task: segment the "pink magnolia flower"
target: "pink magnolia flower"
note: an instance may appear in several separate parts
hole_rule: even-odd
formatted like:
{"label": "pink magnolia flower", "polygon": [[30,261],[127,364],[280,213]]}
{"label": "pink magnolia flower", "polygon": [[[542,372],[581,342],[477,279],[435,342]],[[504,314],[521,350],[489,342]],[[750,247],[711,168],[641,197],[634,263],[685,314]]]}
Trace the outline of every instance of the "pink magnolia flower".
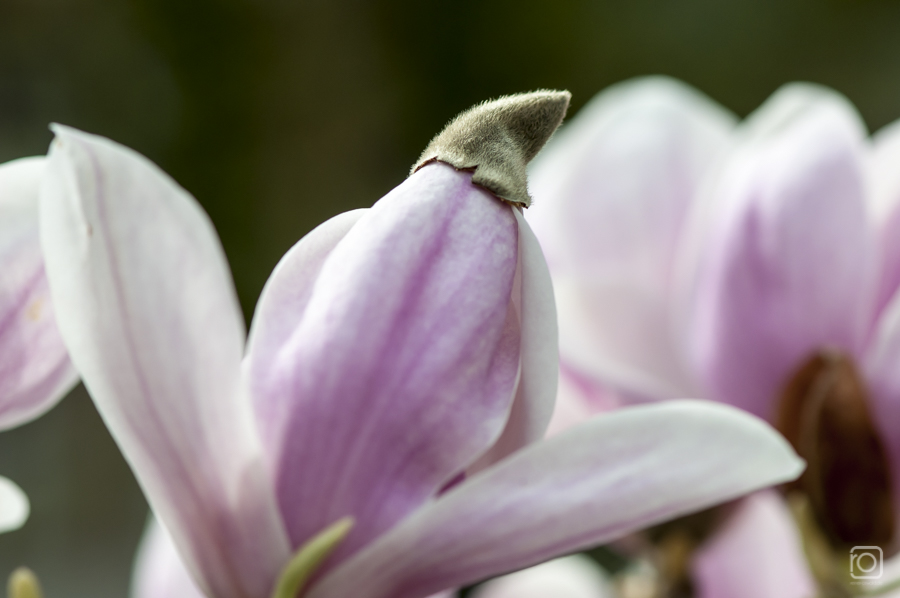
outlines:
{"label": "pink magnolia flower", "polygon": [[[38,222],[38,191],[45,162],[43,158],[26,158],[0,165],[0,430],[9,429],[34,419],[54,406],[76,383],[77,377],[57,330],[40,248]],[[29,507],[25,494],[10,480],[0,477],[0,532],[16,529],[28,519]]]}
{"label": "pink magnolia flower", "polygon": [[[222,250],[209,220],[189,194],[142,156],[106,139],[57,126],[41,202],[42,242],[62,333],[86,385],[201,593],[212,598],[266,598],[275,588],[294,553],[301,554],[337,522],[352,518],[352,529],[319,568],[303,595],[312,598],[418,598],[532,564],[609,539],[644,525],[795,477],[803,467],[786,443],[763,422],[730,408],[691,402],[624,410],[540,443],[555,399],[557,365],[555,308],[544,257],[519,210],[472,182],[484,174],[429,161],[370,209],[339,214],[303,238],[277,265],[259,299],[246,347],[241,315]],[[501,101],[474,109],[490,113],[491,137],[537,150],[544,139],[515,140],[522,131],[502,128],[504,120],[517,121],[533,102],[559,102],[559,94]],[[527,135],[548,135],[563,116],[561,110],[548,132],[544,123],[520,123]]]}
{"label": "pink magnolia flower", "polygon": [[[813,85],[787,85],[739,126],[733,116],[693,90],[668,79],[653,78],[624,83],[598,96],[557,136],[532,169],[535,206],[528,216],[547,256],[560,312],[561,396],[567,415],[560,428],[619,403],[696,396],[734,405],[780,425],[812,463],[805,482],[824,490],[812,497],[821,523],[836,542],[856,543],[853,538],[869,538],[888,547],[898,505],[892,482],[900,473],[900,277],[900,125],[891,126],[870,139],[856,111],[841,95]],[[756,498],[742,507],[749,517],[770,522],[742,526],[739,520],[710,543],[745,562],[761,562],[726,593],[719,579],[728,570],[706,552],[696,565],[701,596],[804,596],[812,583],[800,557],[768,558],[798,543],[784,506],[772,506],[772,498]],[[766,560],[781,565],[796,564],[803,570],[774,577],[760,572]]]}

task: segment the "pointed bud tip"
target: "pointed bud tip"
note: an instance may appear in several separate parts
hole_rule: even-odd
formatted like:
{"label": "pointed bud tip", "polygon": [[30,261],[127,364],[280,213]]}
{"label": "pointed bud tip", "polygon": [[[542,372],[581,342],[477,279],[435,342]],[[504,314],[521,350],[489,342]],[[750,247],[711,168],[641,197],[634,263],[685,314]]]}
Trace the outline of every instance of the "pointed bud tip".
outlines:
{"label": "pointed bud tip", "polygon": [[534,92],[506,96],[477,105],[456,117],[431,142],[411,170],[411,174],[428,163],[435,161],[445,162],[461,170],[474,170],[472,181],[490,191],[508,203],[528,207],[532,201],[527,190],[527,165],[550,138],[564,118],[572,95],[567,91],[539,90]]}

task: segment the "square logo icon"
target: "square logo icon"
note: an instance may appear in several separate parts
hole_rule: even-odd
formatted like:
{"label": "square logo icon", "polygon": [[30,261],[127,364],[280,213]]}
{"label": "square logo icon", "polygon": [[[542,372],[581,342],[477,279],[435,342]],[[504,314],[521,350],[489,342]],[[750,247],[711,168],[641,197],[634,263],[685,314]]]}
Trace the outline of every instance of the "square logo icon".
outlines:
{"label": "square logo icon", "polygon": [[877,546],[856,546],[850,549],[850,574],[853,579],[864,580],[880,579],[883,574],[883,553],[881,548]]}

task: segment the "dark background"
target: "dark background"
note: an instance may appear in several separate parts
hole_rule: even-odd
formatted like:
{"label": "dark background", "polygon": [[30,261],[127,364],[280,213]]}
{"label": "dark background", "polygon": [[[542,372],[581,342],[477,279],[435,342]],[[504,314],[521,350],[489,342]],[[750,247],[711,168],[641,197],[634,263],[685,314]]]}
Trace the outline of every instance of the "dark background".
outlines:
{"label": "dark background", "polygon": [[[117,139],[155,160],[198,198],[214,220],[227,252],[245,311],[249,316],[265,279],[280,256],[309,229],[338,212],[369,205],[401,181],[430,138],[457,112],[488,97],[542,87],[570,89],[575,111],[606,85],[634,76],[661,73],[684,79],[740,115],[745,115],[784,82],[803,79],[832,86],[850,97],[873,130],[900,117],[900,2],[881,0],[646,0],[545,2],[502,0],[446,2],[316,0],[0,0],[0,161],[45,152],[51,137],[46,125],[53,120]],[[39,421],[0,435],[0,473],[17,481],[32,497],[33,516],[22,530],[0,536],[0,579],[18,564],[29,564],[42,577],[48,598],[119,597],[126,595],[133,552],[146,518],[146,505],[128,469],[102,425],[81,387]]]}

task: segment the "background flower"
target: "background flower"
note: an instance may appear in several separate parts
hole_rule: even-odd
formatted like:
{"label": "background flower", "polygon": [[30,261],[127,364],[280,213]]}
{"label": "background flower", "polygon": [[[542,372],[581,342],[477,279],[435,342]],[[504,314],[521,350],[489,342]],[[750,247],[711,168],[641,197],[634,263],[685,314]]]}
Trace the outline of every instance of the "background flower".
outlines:
{"label": "background flower", "polygon": [[[528,215],[548,255],[560,311],[563,400],[576,402],[584,414],[609,408],[595,398],[614,394],[622,401],[653,401],[690,395],[733,404],[777,423],[812,465],[801,483],[819,524],[836,547],[879,544],[890,550],[896,500],[891,490],[900,461],[896,382],[895,248],[891,232],[900,192],[890,157],[895,145],[896,126],[870,140],[858,115],[846,99],[824,88],[799,84],[784,87],[737,128],[728,114],[695,92],[669,79],[647,79],[623,84],[599,96],[553,143],[535,165],[534,190],[539,206]],[[733,538],[711,542],[706,552],[742,545],[745,559],[764,558],[767,550],[761,524],[742,540],[736,523]],[[768,513],[773,530],[791,523],[772,508],[755,509],[750,503],[743,511]],[[805,595],[809,587],[791,582],[777,590],[786,595]],[[702,567],[698,573],[723,576],[727,567]],[[773,594],[740,582],[748,595]],[[721,583],[712,583],[702,589],[724,596]],[[771,535],[789,537],[794,532],[782,530]],[[718,562],[707,553],[702,563]],[[765,585],[766,573],[753,578]]]}

